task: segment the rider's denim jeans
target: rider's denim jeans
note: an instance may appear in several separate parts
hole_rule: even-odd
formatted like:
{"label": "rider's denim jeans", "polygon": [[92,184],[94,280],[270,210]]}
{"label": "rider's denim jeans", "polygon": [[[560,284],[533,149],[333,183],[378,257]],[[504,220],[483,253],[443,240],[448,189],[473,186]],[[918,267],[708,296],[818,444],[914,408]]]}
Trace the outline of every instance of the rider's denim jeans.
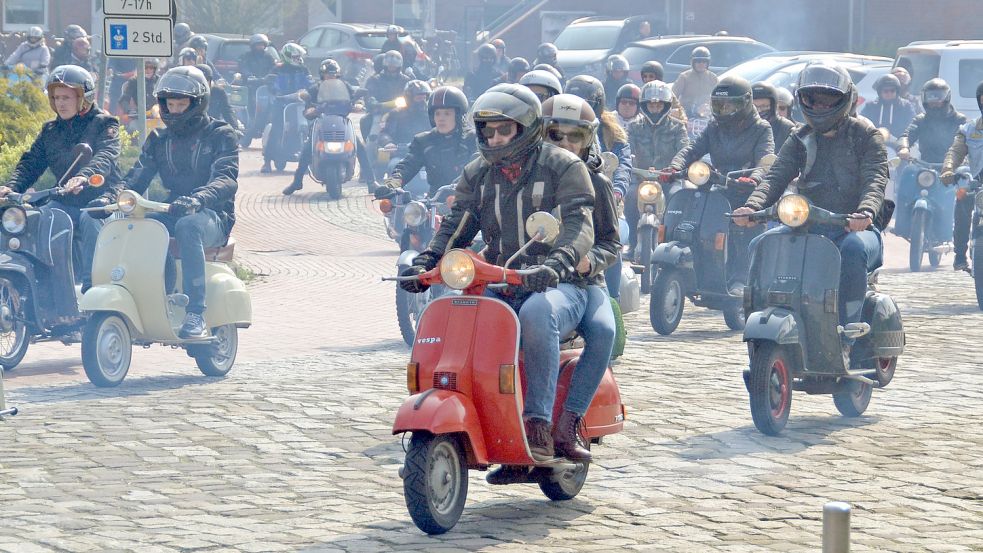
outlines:
{"label": "rider's denim jeans", "polygon": [[46,205],[50,208],[54,208],[64,211],[72,220],[76,234],[74,244],[81,244],[79,275],[79,281],[85,289],[91,285],[91,269],[99,232],[105,222],[93,218],[86,212],[82,212],[79,207],[65,205],[55,200],[50,200]]}
{"label": "rider's denim jeans", "polygon": [[187,216],[179,217],[164,213],[148,214],[148,218],[153,218],[163,223],[178,243],[182,264],[182,291],[190,298],[186,311],[200,314],[204,313],[206,307],[205,272],[205,264],[204,249],[222,246],[227,238],[222,230],[219,218],[215,211],[205,208],[198,212]]}
{"label": "rider's denim jeans", "polygon": [[611,298],[618,300],[620,297],[621,273],[623,264],[620,251],[619,253],[617,261],[611,264],[604,272],[605,283],[607,288],[607,292]]}
{"label": "rider's denim jeans", "polygon": [[587,301],[586,310],[577,330],[586,342],[572,377],[564,408],[581,416],[585,414],[601,381],[610,360],[616,336],[616,323],[609,293],[604,287],[592,285],[587,288]]}
{"label": "rider's denim jeans", "polygon": [[[830,239],[839,247],[841,255],[841,263],[839,297],[840,324],[860,322],[862,313],[862,308],[867,288],[867,273],[881,266],[883,253],[880,232],[876,230],[869,230],[858,232],[849,232],[840,227],[822,226],[817,225],[810,228],[809,233],[820,234]],[[783,225],[766,232],[752,240],[751,245],[752,252],[763,235],[793,232],[790,228]]]}
{"label": "rider's denim jeans", "polygon": [[557,288],[550,288],[541,293],[533,293],[524,297],[502,296],[492,291],[490,295],[501,299],[517,310],[521,328],[521,345],[524,356],[524,364],[526,380],[524,418],[540,418],[550,423],[555,400],[560,358],[559,343],[560,338],[574,330],[581,323],[587,304],[587,290],[569,283],[560,283]]}

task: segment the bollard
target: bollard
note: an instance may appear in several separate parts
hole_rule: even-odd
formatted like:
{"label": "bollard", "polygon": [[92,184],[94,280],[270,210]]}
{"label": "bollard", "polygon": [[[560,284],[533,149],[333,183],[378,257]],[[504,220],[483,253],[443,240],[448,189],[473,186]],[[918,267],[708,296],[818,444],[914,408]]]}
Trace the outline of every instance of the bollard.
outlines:
{"label": "bollard", "polygon": [[851,509],[850,505],[844,502],[827,502],[823,508],[823,520],[822,553],[850,553],[850,517]]}
{"label": "bollard", "polygon": [[0,368],[0,417],[8,415],[12,416],[17,414],[18,411],[16,407],[10,408],[8,409],[5,402],[5,392],[4,388],[2,374],[3,370],[4,369]]}

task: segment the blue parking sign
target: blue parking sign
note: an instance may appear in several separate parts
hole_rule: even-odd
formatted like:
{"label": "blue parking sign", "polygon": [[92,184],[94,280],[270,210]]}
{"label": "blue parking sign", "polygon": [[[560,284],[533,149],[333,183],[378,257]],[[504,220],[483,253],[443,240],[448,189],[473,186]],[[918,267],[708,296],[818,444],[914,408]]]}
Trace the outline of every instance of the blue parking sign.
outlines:
{"label": "blue parking sign", "polygon": [[111,45],[112,50],[128,50],[127,31],[127,25],[118,24],[120,25],[110,25]]}

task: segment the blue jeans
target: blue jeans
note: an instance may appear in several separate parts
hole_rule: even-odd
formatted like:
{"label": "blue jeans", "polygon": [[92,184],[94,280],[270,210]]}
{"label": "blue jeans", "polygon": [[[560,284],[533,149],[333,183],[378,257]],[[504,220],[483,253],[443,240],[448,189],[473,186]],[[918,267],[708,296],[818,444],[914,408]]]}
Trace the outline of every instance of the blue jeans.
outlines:
{"label": "blue jeans", "polygon": [[587,304],[588,291],[570,283],[560,283],[557,288],[549,288],[545,292],[519,296],[502,296],[493,291],[488,294],[504,301],[517,311],[521,327],[521,346],[524,353],[524,364],[526,380],[524,418],[540,418],[550,423],[555,400],[560,358],[559,343],[561,337],[573,331],[581,323]]}
{"label": "blue jeans", "polygon": [[[809,233],[826,236],[839,248],[841,256],[841,265],[839,291],[839,304],[840,324],[854,323],[861,320],[862,310],[867,288],[867,273],[881,266],[883,252],[880,232],[876,229],[857,232],[849,232],[840,227],[815,225],[809,229]],[[763,236],[767,235],[793,232],[790,228],[783,225],[774,229],[769,230],[750,241],[752,252]]]}
{"label": "blue jeans", "polygon": [[194,214],[178,217],[165,213],[148,214],[147,217],[160,221],[177,241],[182,262],[182,290],[190,299],[185,312],[203,314],[206,308],[205,267],[204,248],[221,247],[228,239],[221,227],[219,218],[215,211],[206,208]]}
{"label": "blue jeans", "polygon": [[621,252],[619,252],[617,261],[611,264],[604,272],[605,282],[609,296],[617,301],[620,297],[621,272],[623,264],[621,256]]}
{"label": "blue jeans", "polygon": [[610,360],[616,336],[616,326],[614,313],[608,291],[600,286],[590,285],[587,290],[587,301],[586,310],[577,329],[586,342],[573,374],[564,408],[581,416],[585,414],[601,381]]}
{"label": "blue jeans", "polygon": [[105,221],[94,219],[86,212],[82,212],[80,207],[68,206],[56,200],[51,200],[47,203],[47,207],[62,210],[72,219],[74,230],[74,243],[81,246],[79,258],[78,279],[85,290],[91,285],[91,270],[99,232]]}

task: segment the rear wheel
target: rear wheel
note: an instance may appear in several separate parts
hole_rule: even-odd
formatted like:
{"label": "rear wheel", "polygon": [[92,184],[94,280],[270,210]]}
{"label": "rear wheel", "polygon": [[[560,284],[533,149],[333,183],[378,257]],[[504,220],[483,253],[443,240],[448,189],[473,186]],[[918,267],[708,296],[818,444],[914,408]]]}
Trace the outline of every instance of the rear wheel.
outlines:
{"label": "rear wheel", "polygon": [[881,388],[882,387],[886,387],[893,379],[898,359],[896,355],[893,357],[883,357],[875,359],[876,365],[876,378]]}
{"label": "rear wheel", "polygon": [[[538,482],[540,489],[552,501],[563,501],[572,499],[577,496],[585,484],[589,468],[589,462],[577,463],[575,468],[556,471],[547,468],[535,470],[542,471],[542,476]],[[578,440],[583,448],[590,449],[590,443],[578,434]]]}
{"label": "rear wheel", "polygon": [[455,526],[464,508],[468,488],[467,469],[462,451],[457,440],[453,437],[445,435],[434,435],[424,432],[414,432],[406,456],[403,475],[404,497],[410,515],[417,527],[428,534],[443,534]]}
{"label": "rear wheel", "polygon": [[744,329],[746,320],[745,317],[743,305],[743,301],[737,301],[735,302],[730,302],[724,307],[723,312],[725,322],[728,328],[732,330],[739,331]]}
{"label": "rear wheel", "polygon": [[842,391],[833,394],[834,403],[839,412],[846,417],[857,417],[863,414],[869,404],[873,389],[871,385],[857,381],[850,380],[844,383]]}
{"label": "rear wheel", "polygon": [[787,349],[771,342],[765,342],[755,347],[752,355],[748,389],[752,416],[754,423],[758,430],[767,435],[778,435],[786,425],[790,412],[792,389],[792,361],[789,357]]}
{"label": "rear wheel", "polygon": [[925,248],[925,231],[926,219],[924,211],[919,210],[912,216],[910,237],[909,266],[911,272],[920,272],[922,260]]}
{"label": "rear wheel", "polygon": [[642,294],[646,294],[650,293],[654,279],[654,268],[652,265],[652,256],[654,245],[654,230],[651,226],[642,228],[639,237],[639,245],[640,251],[638,259],[640,263],[643,267],[643,271],[640,276],[641,277],[640,290]]}
{"label": "rear wheel", "polygon": [[188,347],[188,351],[194,358],[201,372],[207,376],[218,377],[224,376],[231,370],[236,358],[238,343],[237,326],[230,324],[219,327],[213,328],[211,332],[216,342],[205,345],[194,345]]}
{"label": "rear wheel", "polygon": [[650,321],[654,330],[663,335],[669,335],[677,328],[682,316],[685,302],[685,289],[677,270],[670,268],[661,268],[656,275],[650,297]]}
{"label": "rear wheel", "polygon": [[27,351],[30,342],[27,332],[23,310],[24,306],[20,292],[10,280],[5,278],[0,278],[0,366],[5,371],[11,370],[21,362]]}
{"label": "rear wheel", "polygon": [[89,319],[83,333],[81,348],[83,367],[90,381],[98,387],[113,387],[119,385],[124,379],[130,366],[132,349],[131,336],[127,325],[121,316],[112,312],[98,312]]}

